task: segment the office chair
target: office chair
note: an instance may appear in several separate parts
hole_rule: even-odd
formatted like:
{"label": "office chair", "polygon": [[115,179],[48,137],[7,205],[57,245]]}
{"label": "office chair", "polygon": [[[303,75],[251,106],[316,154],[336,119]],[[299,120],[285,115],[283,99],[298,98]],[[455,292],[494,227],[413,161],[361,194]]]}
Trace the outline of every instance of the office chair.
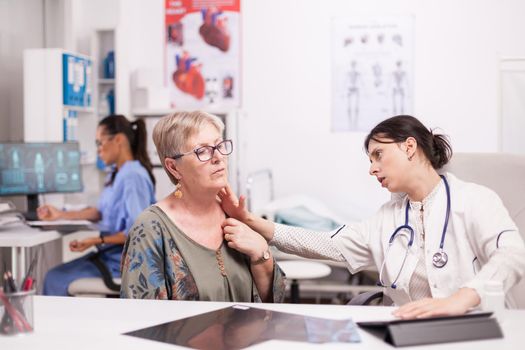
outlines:
{"label": "office chair", "polygon": [[[454,153],[450,163],[443,168],[443,172],[450,172],[463,181],[472,182],[488,187],[494,191],[499,195],[513,220],[516,224],[523,238],[525,239],[525,189],[525,156],[500,153]],[[506,298],[507,308],[525,308],[525,280],[523,280],[508,291]],[[349,305],[368,305],[374,300],[382,297],[382,292],[366,292],[355,297],[350,301]]]}
{"label": "office chair", "polygon": [[101,254],[121,247],[120,245],[111,245],[100,249],[97,247],[98,251],[88,258],[97,268],[103,277],[80,278],[71,283],[68,288],[68,293],[73,296],[88,296],[92,297],[94,296],[105,297],[120,296],[120,288],[121,278],[113,278],[107,266],[101,258]]}
{"label": "office chair", "polygon": [[382,302],[383,295],[383,291],[369,291],[357,295],[350,300],[347,304],[348,305],[357,305],[361,306],[366,305],[370,305],[375,301],[378,303]]}

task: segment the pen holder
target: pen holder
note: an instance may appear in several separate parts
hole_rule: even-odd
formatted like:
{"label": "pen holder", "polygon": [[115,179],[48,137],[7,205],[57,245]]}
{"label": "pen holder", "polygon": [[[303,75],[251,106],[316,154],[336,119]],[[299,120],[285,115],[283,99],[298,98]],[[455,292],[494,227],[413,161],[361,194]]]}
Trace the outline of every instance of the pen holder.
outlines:
{"label": "pen holder", "polygon": [[0,335],[14,335],[18,334],[29,333],[33,331],[34,324],[33,315],[33,298],[35,294],[35,290],[17,292],[13,293],[5,293],[0,288]]}

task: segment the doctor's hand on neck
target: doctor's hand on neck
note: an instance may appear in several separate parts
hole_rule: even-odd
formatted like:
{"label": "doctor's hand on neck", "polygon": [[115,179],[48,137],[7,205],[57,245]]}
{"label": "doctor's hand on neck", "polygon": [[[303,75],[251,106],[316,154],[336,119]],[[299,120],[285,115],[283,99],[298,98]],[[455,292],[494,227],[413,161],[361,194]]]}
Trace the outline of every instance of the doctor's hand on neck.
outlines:
{"label": "doctor's hand on neck", "polygon": [[261,235],[269,242],[273,237],[275,227],[273,223],[249,212],[246,206],[246,200],[244,196],[237,197],[230,187],[229,185],[219,191],[217,195],[220,201],[222,208],[227,215],[242,222]]}
{"label": "doctor's hand on neck", "polygon": [[408,319],[460,315],[464,314],[472,308],[478,306],[481,300],[477,292],[471,288],[461,288],[454,294],[446,298],[426,298],[405,304],[393,312],[393,315],[402,319]]}
{"label": "doctor's hand on neck", "polygon": [[246,198],[243,196],[237,197],[229,185],[220,190],[217,196],[219,197],[222,208],[227,215],[240,221],[245,222],[249,219],[250,213],[246,206]]}

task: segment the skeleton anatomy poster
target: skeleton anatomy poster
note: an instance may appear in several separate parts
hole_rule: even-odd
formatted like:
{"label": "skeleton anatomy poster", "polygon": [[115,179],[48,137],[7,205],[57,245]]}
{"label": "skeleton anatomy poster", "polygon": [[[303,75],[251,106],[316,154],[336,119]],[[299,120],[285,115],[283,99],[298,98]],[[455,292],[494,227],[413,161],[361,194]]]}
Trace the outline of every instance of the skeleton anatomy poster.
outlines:
{"label": "skeleton anatomy poster", "polygon": [[413,107],[413,16],[392,16],[390,17],[374,17],[334,18],[332,25],[332,131],[368,131],[379,122],[389,117],[400,114],[412,114]]}
{"label": "skeleton anatomy poster", "polygon": [[166,83],[170,90],[170,99],[173,108],[199,108],[226,109],[239,106],[240,102],[240,34],[240,0],[165,0],[166,56]]}

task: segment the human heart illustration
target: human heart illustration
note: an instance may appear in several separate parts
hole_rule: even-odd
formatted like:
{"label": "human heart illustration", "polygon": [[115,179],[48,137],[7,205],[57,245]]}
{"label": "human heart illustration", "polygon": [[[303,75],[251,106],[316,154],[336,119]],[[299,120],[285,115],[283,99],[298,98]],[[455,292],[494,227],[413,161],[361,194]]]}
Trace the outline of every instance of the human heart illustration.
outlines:
{"label": "human heart illustration", "polygon": [[199,27],[199,32],[204,41],[208,44],[215,47],[224,52],[228,51],[230,44],[230,35],[227,29],[227,19],[219,17],[222,15],[222,11],[214,7],[201,10],[204,23]]}
{"label": "human heart illustration", "polygon": [[193,96],[198,99],[202,99],[205,92],[205,82],[200,70],[203,65],[194,63],[197,59],[189,56],[188,52],[184,52],[182,56],[176,55],[176,64],[177,68],[172,77],[176,86],[182,91]]}

